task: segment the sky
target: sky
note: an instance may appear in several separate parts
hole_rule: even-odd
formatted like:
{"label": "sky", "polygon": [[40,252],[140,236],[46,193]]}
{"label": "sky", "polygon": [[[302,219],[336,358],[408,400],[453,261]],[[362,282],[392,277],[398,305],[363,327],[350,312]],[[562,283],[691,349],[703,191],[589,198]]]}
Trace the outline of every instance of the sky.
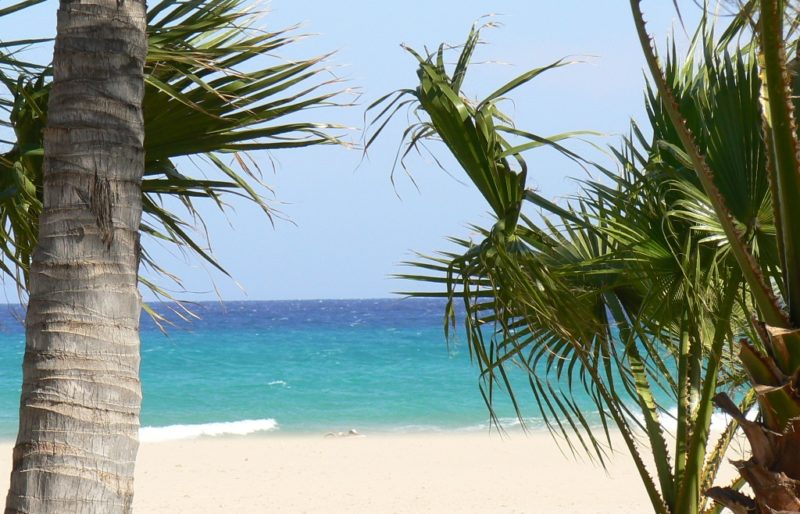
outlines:
{"label": "sky", "polygon": [[[607,135],[593,139],[598,145],[613,145],[628,129],[631,118],[644,122],[644,63],[626,0],[491,0],[407,0],[403,2],[295,0],[274,0],[257,4],[270,12],[259,21],[259,26],[272,30],[300,24],[298,32],[312,35],[292,45],[281,57],[298,58],[335,52],[326,63],[344,87],[359,93],[342,99],[357,105],[309,111],[308,120],[334,122],[353,128],[344,137],[355,144],[363,142],[364,108],[377,98],[396,89],[416,86],[415,60],[399,46],[402,42],[418,50],[463,42],[472,24],[487,14],[502,26],[486,30],[464,87],[469,96],[481,98],[521,72],[567,57],[580,63],[548,72],[515,92],[504,106],[519,128],[544,136],[572,130],[594,130]],[[196,259],[186,259],[158,246],[150,249],[171,271],[182,277],[186,291],[177,294],[187,300],[251,300],[391,297],[395,292],[421,288],[392,276],[412,270],[401,264],[419,252],[428,254],[453,248],[448,236],[470,237],[469,224],[490,225],[487,203],[463,179],[463,172],[446,158],[444,146],[431,147],[445,162],[452,176],[441,171],[430,158],[411,158],[408,167],[418,187],[399,170],[394,185],[390,177],[405,117],[401,115],[364,158],[360,149],[331,146],[252,155],[265,171],[264,180],[274,192],[275,204],[289,221],[277,221],[274,228],[256,207],[231,199],[232,211],[223,216],[212,204],[201,208],[215,255],[231,273],[233,279],[214,271]],[[543,195],[561,201],[574,193],[587,172],[549,149],[528,152],[529,184]],[[0,23],[0,39],[53,35],[57,1],[52,0]],[[673,30],[682,33],[671,1],[650,0],[643,3],[650,30],[662,43]],[[691,2],[680,2],[688,26],[698,16],[698,8]],[[588,145],[572,147],[600,159]],[[13,300],[17,293],[6,283],[6,297]],[[48,60],[49,49],[39,51]]]}

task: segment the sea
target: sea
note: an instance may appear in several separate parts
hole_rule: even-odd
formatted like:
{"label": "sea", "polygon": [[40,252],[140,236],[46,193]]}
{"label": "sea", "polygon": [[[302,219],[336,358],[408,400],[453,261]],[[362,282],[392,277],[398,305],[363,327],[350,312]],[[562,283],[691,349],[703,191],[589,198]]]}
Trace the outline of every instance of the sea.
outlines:
{"label": "sea", "polygon": [[[141,328],[141,373],[143,396],[141,440],[146,441],[171,440],[206,436],[262,434],[322,434],[356,431],[363,434],[380,432],[485,431],[499,428],[493,424],[479,387],[479,372],[458,324],[449,341],[444,338],[444,302],[439,299],[396,298],[388,299],[219,302],[188,304],[193,315],[178,316],[175,304],[156,304],[152,307],[169,320],[160,326],[143,312]],[[24,349],[23,309],[19,306],[0,306],[0,440],[13,439],[17,430],[22,357]],[[525,427],[542,428],[541,416],[522,375],[516,387]],[[521,424],[510,401],[500,391],[493,403],[501,427],[512,430]]]}

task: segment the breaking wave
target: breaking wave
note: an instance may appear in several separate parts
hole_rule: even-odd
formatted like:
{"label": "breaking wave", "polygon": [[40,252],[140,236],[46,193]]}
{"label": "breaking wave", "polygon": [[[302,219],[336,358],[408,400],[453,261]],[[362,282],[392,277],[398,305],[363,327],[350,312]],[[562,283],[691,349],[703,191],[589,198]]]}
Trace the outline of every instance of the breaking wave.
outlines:
{"label": "breaking wave", "polygon": [[273,419],[256,419],[254,420],[243,420],[231,422],[220,422],[200,424],[179,424],[160,427],[141,427],[139,434],[141,442],[153,442],[170,441],[195,438],[203,436],[246,435],[258,432],[272,431],[278,429],[278,423]]}

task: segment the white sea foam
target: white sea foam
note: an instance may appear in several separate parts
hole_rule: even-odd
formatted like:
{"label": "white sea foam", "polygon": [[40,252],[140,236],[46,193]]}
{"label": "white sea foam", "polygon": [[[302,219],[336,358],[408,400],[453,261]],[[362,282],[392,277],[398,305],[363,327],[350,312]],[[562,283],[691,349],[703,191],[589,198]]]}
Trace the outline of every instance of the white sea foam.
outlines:
{"label": "white sea foam", "polygon": [[182,424],[159,427],[141,427],[139,434],[141,442],[157,442],[196,438],[202,436],[239,435],[245,435],[254,433],[274,430],[278,428],[278,423],[273,419],[257,419],[255,420],[243,420],[231,422],[223,422],[186,425]]}
{"label": "white sea foam", "polygon": [[267,383],[267,385],[272,386],[274,385],[287,386],[287,382],[283,380],[275,380]]}
{"label": "white sea foam", "polygon": [[[712,414],[710,427],[711,433],[719,433],[723,432],[731,421],[731,417],[717,409]],[[677,427],[675,417],[677,414],[677,409],[674,407],[669,409],[669,413],[661,413],[659,419],[663,429],[670,433],[674,433]],[[745,414],[748,419],[754,420],[757,415],[757,408],[752,408]],[[639,420],[643,422],[644,416],[638,415]]]}
{"label": "white sea foam", "polygon": [[[444,432],[467,433],[487,431],[496,431],[498,427],[495,423],[487,421],[475,424],[455,426],[451,425],[423,424],[408,424],[396,426],[382,427],[377,428],[378,431],[384,431],[390,433],[437,433]],[[512,417],[499,418],[499,426],[500,430],[511,432],[522,430],[522,424],[518,418]],[[543,430],[544,426],[541,418],[527,418],[524,420],[525,428],[532,430]]]}
{"label": "white sea foam", "polygon": [[[491,430],[495,430],[499,427],[493,422],[487,422],[454,428],[447,427],[420,425],[421,426],[412,425],[401,427],[397,431],[446,431],[469,432]],[[537,431],[545,428],[543,418],[534,417],[526,418],[522,423],[517,417],[504,417],[497,420],[500,429],[511,432],[522,429],[523,422],[526,429]],[[662,412],[658,417],[663,430],[670,434],[674,435],[677,425],[675,418],[677,412],[677,408],[671,408],[668,413]],[[727,414],[717,411],[712,414],[711,424],[710,428],[712,433],[720,433],[724,431],[731,419]],[[597,411],[584,412],[592,429],[602,430]],[[752,409],[745,414],[750,420],[754,419],[757,413],[756,409]],[[644,415],[636,414],[639,422],[644,423]]]}
{"label": "white sea foam", "polygon": [[[677,427],[677,423],[675,418],[677,414],[677,409],[673,407],[669,411],[669,413],[661,413],[659,417],[661,426],[668,432],[673,433]],[[712,413],[710,430],[713,432],[722,432],[726,427],[730,421],[730,417],[723,413],[719,412]],[[643,421],[644,417],[640,415],[638,417],[640,421]]]}

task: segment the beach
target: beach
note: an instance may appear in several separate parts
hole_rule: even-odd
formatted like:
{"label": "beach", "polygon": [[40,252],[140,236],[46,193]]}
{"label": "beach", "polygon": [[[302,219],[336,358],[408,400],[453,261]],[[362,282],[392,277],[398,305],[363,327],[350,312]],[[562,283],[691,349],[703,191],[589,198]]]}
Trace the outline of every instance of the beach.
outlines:
{"label": "beach", "polygon": [[[535,431],[527,434],[515,433],[505,438],[489,433],[399,434],[369,434],[363,437],[298,436],[273,434],[238,437],[213,437],[142,444],[137,464],[134,512],[151,514],[166,513],[365,513],[499,513],[554,514],[582,512],[597,514],[641,514],[651,510],[633,464],[622,451],[613,457],[606,471],[591,462],[562,455],[547,432]],[[11,443],[6,441],[0,449],[6,471],[10,468]],[[8,473],[1,473],[6,491]]]}
{"label": "beach", "polygon": [[[518,398],[530,431],[523,433],[508,399],[498,394],[494,405],[508,436],[488,431],[488,412],[478,389],[478,373],[462,340],[444,344],[441,331],[442,302],[430,300],[330,300],[286,302],[240,302],[198,305],[202,318],[172,327],[166,336],[144,317],[142,333],[142,379],[144,394],[140,451],[136,471],[135,512],[144,514],[269,513],[375,514],[394,513],[534,513],[640,514],[652,511],[638,475],[618,435],[606,470],[582,456],[563,455],[549,435],[523,376],[519,379]],[[0,442],[1,487],[7,488],[12,443],[18,424],[20,371],[24,334],[12,311],[0,312]],[[591,423],[598,424],[595,405],[580,388],[573,398]],[[346,432],[355,426],[365,437],[325,437],[326,431]],[[732,466],[724,465],[724,482],[734,474]]]}

